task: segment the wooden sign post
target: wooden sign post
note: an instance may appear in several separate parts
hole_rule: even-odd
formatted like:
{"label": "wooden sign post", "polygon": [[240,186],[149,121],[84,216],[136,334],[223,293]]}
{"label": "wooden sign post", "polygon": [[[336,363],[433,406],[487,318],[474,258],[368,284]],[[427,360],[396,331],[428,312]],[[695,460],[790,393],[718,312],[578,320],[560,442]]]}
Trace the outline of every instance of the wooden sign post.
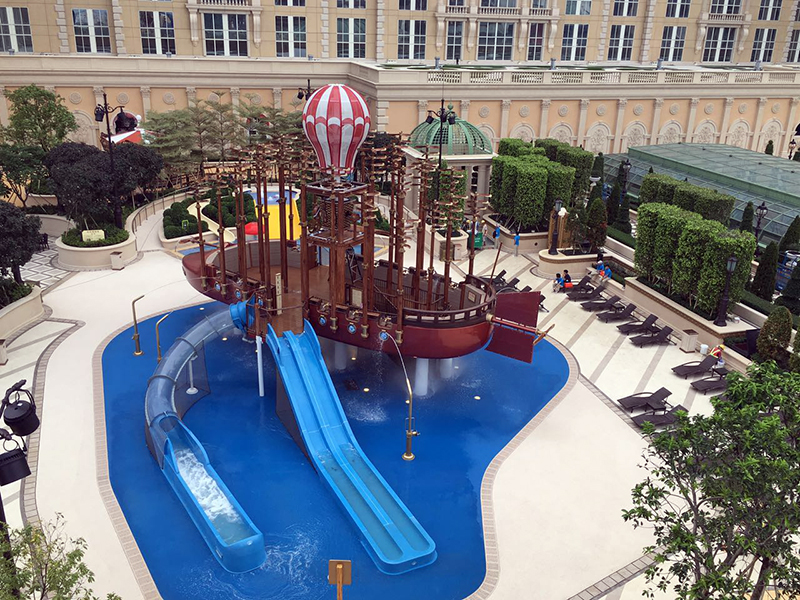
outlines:
{"label": "wooden sign post", "polygon": [[343,586],[352,584],[352,577],[351,560],[329,560],[329,572],[328,576],[329,584],[337,586],[337,600],[343,600]]}

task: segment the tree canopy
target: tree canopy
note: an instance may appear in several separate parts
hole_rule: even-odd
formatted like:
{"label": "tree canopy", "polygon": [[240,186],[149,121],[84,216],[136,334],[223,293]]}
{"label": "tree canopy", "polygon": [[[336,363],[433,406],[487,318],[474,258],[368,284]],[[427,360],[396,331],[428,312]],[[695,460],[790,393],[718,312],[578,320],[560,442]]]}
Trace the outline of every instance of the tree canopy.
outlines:
{"label": "tree canopy", "polygon": [[39,217],[27,216],[23,210],[7,202],[0,202],[0,275],[6,275],[9,270],[13,274],[15,281],[19,284],[23,283],[20,271],[20,267],[30,260],[38,245],[40,221]]}
{"label": "tree canopy", "polygon": [[1,130],[3,138],[9,142],[26,146],[38,146],[45,153],[65,141],[69,133],[77,129],[77,125],[74,116],[65,106],[61,97],[50,91],[35,85],[28,85],[7,93],[10,109],[9,125]]}
{"label": "tree canopy", "polygon": [[18,199],[24,207],[27,202],[31,185],[42,181],[47,175],[42,163],[44,152],[39,146],[29,146],[17,144],[0,144],[0,195],[9,195]]}

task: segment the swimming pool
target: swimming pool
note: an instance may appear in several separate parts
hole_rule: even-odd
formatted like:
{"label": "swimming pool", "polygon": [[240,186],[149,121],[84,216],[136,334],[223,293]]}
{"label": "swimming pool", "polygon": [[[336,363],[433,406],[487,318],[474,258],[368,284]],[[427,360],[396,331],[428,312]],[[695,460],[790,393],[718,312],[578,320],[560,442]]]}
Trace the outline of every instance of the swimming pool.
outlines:
{"label": "swimming pool", "polygon": [[[371,461],[436,542],[439,559],[431,566],[399,576],[382,575],[375,567],[336,501],[274,414],[274,386],[268,386],[267,398],[258,398],[254,344],[233,337],[208,344],[205,350],[211,393],[185,414],[184,422],[203,444],[215,469],[264,536],[268,561],[259,569],[243,574],[229,574],[217,563],[144,445],[141,418],[146,382],[154,370],[153,319],[139,324],[146,355],[136,358],[131,355],[130,331],[123,332],[108,344],[103,359],[110,476],[118,500],[162,596],[167,600],[280,598],[289,600],[330,598],[333,592],[326,580],[328,558],[353,560],[353,585],[346,590],[348,600],[419,598],[447,600],[464,598],[481,584],[485,570],[479,494],[482,476],[491,459],[566,383],[569,369],[563,356],[546,341],[537,346],[532,366],[483,351],[456,360],[453,380],[431,380],[431,394],[414,402],[420,436],[414,440],[415,462],[401,460],[404,448],[405,388],[401,368],[385,355],[360,350],[346,371],[331,375],[356,438]],[[165,347],[205,314],[196,307],[176,311],[160,327]],[[273,383],[276,371],[270,355],[265,353],[266,380]],[[330,358],[330,348],[323,345],[323,352]],[[221,305],[213,304],[205,310],[217,310]]]}

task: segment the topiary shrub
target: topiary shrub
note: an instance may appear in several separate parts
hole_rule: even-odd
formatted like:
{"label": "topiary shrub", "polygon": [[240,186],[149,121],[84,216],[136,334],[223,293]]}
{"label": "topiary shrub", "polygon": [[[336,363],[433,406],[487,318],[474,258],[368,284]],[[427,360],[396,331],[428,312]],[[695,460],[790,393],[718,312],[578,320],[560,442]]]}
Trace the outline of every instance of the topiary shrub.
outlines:
{"label": "topiary shrub", "polygon": [[556,157],[556,161],[564,165],[575,168],[575,178],[571,196],[572,200],[575,201],[583,197],[589,188],[591,172],[594,161],[594,154],[580,148],[564,145],[557,149]]}
{"label": "topiary shrub", "polygon": [[552,161],[557,161],[557,156],[558,148],[567,145],[554,139],[548,138],[541,138],[534,141],[535,148],[542,148],[545,152],[547,158]]}
{"label": "topiary shrub", "polygon": [[767,247],[760,259],[758,267],[749,290],[757,296],[763,299],[771,302],[775,289],[775,284],[779,254],[777,245],[772,241]]}
{"label": "topiary shrub", "polygon": [[672,283],[674,272],[674,264],[678,246],[675,240],[679,240],[688,222],[701,219],[697,214],[669,205],[663,205],[663,209],[657,212],[658,218],[655,234],[653,265],[653,273],[656,277],[665,282],[671,291]]}
{"label": "topiary shrub", "polygon": [[62,242],[66,245],[74,247],[99,247],[108,246],[124,242],[129,238],[129,233],[127,230],[118,228],[110,224],[106,224],[101,227],[105,234],[105,239],[99,240],[83,241],[81,230],[74,228],[69,230],[62,234]]}
{"label": "topiary shrub", "polygon": [[[669,176],[651,173],[649,173],[644,176],[640,187],[638,200],[640,205],[645,203],[658,202],[661,183],[671,178]],[[669,202],[672,202],[671,197]]]}
{"label": "topiary shrub", "polygon": [[753,202],[749,201],[745,207],[742,216],[739,227],[740,231],[745,231],[752,232],[753,230],[754,207]]}
{"label": "topiary shrub", "polygon": [[784,361],[788,346],[790,341],[792,329],[792,319],[789,310],[784,307],[779,307],[771,313],[762,327],[756,342],[757,346],[758,352],[762,360],[774,360],[779,363]]}
{"label": "topiary shrub", "polygon": [[515,166],[517,172],[513,211],[513,216],[520,228],[531,228],[538,224],[543,218],[544,207],[547,188],[548,175],[546,169],[536,165],[523,162]]}
{"label": "topiary shrub", "polygon": [[724,231],[724,227],[719,223],[698,218],[687,221],[678,239],[673,264],[672,286],[673,291],[688,300],[692,307],[697,303],[699,276],[702,269],[707,247],[715,236]]}
{"label": "topiary shrub", "polygon": [[773,140],[768,140],[764,153],[768,155],[773,155],[774,151],[774,147]]}
{"label": "topiary shrub", "polygon": [[637,228],[637,245],[634,260],[635,267],[638,275],[647,279],[651,279],[653,272],[654,249],[656,237],[656,229],[658,224],[659,212],[663,209],[665,205],[654,203],[641,204],[638,211]]}
{"label": "topiary shrub", "polygon": [[504,202],[502,191],[505,167],[515,159],[513,157],[505,156],[497,156],[492,159],[492,169],[490,179],[491,206],[497,212],[503,214],[507,214],[507,208]]}
{"label": "topiary shrub", "polygon": [[784,306],[794,314],[800,315],[800,266],[794,266],[789,280],[784,288],[780,297],[776,299],[775,304]]}
{"label": "topiary shrub", "polygon": [[502,214],[511,216],[513,213],[519,167],[521,163],[519,159],[512,159],[506,163],[503,169],[503,177],[500,195],[501,201],[499,210]]}
{"label": "topiary shrub", "polygon": [[703,261],[703,268],[700,274],[698,286],[698,308],[711,314],[715,312],[724,289],[726,277],[726,267],[729,257],[733,255],[738,259],[737,264],[730,281],[729,296],[731,305],[737,303],[740,299],[750,275],[751,264],[755,250],[755,238],[751,233],[728,230],[724,229],[715,235],[708,245]]}
{"label": "topiary shrub", "polygon": [[548,161],[545,165],[547,172],[547,187],[546,196],[543,209],[543,218],[546,222],[555,205],[555,201],[560,199],[565,203],[569,200],[575,177],[575,169],[556,162]]}
{"label": "topiary shrub", "polygon": [[607,215],[605,203],[601,198],[596,198],[591,203],[589,207],[586,226],[587,230],[587,237],[592,246],[590,251],[596,252],[602,248],[606,242],[607,230]]}
{"label": "topiary shrub", "polygon": [[796,373],[800,373],[800,333],[796,333],[795,336],[793,348],[793,352],[789,360],[789,366],[790,370]]}
{"label": "topiary shrub", "polygon": [[[800,243],[800,216],[796,216],[790,224],[780,242],[779,249],[781,253],[785,252],[790,249],[790,247]],[[795,156],[800,155],[799,151]]]}
{"label": "topiary shrub", "polygon": [[626,234],[631,234],[632,230],[632,226],[630,222],[630,198],[628,194],[625,194],[620,204],[617,218],[613,225],[618,230]]}
{"label": "topiary shrub", "polygon": [[164,232],[165,238],[170,239],[180,237],[184,234],[181,228],[173,225],[164,225]]}
{"label": "topiary shrub", "polygon": [[606,207],[608,222],[611,225],[617,221],[619,215],[620,189],[616,181],[606,201]]}
{"label": "topiary shrub", "polygon": [[528,155],[533,153],[534,148],[533,144],[524,141],[516,138],[504,138],[500,140],[498,147],[498,154],[517,157]]}

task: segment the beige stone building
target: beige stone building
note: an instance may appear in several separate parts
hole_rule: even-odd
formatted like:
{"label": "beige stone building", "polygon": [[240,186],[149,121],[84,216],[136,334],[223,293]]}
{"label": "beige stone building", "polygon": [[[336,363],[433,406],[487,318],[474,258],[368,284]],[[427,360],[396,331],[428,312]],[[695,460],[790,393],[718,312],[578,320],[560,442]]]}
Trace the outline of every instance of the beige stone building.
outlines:
{"label": "beige stone building", "polygon": [[[760,150],[771,138],[783,152],[800,119],[796,106],[800,95],[800,27],[795,29],[799,0],[538,0],[466,0],[73,0],[0,0],[0,93],[31,82],[56,89],[76,115],[81,127],[75,138],[96,144],[98,129],[91,112],[105,90],[112,104],[122,104],[135,114],[175,109],[218,93],[233,103],[252,102],[298,109],[297,91],[309,78],[313,88],[328,82],[344,82],[365,94],[377,129],[410,132],[444,97],[463,118],[475,124],[494,142],[505,135],[527,139],[550,136],[598,151],[613,152],[638,144],[682,141],[719,142]],[[8,119],[8,104],[0,97],[0,124]],[[431,67],[437,56],[447,65],[439,71]]]}

